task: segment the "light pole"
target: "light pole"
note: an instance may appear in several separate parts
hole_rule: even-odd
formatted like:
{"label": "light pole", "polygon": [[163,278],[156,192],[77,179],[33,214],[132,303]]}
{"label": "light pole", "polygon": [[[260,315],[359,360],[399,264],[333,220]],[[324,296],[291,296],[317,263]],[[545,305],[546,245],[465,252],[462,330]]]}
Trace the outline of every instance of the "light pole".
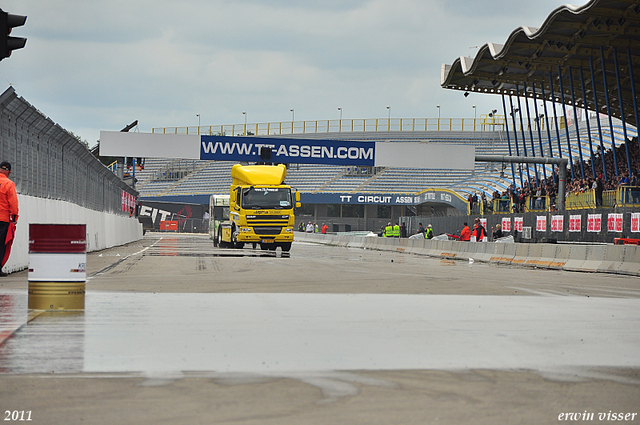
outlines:
{"label": "light pole", "polygon": [[244,116],[244,134],[246,137],[247,133],[247,116],[246,111],[242,111],[242,113]]}
{"label": "light pole", "polygon": [[437,105],[436,107],[438,110],[438,120],[440,120],[440,115],[441,117],[440,112],[440,105]]}
{"label": "light pole", "polygon": [[474,110],[474,131],[476,130],[476,126],[477,112],[476,105],[472,105],[472,107]]}
{"label": "light pole", "polygon": [[199,135],[200,127],[200,114],[196,114],[196,115],[198,119],[198,133]]}
{"label": "light pole", "polygon": [[337,110],[338,108],[340,119],[341,122],[342,118],[342,107],[338,107]]}
{"label": "light pole", "polygon": [[292,114],[292,122],[296,121],[295,120],[295,112],[294,108],[291,108],[290,111]]}
{"label": "light pole", "polygon": [[386,108],[388,111],[388,131],[390,131],[390,124],[391,112],[391,108],[392,107],[388,106]]}

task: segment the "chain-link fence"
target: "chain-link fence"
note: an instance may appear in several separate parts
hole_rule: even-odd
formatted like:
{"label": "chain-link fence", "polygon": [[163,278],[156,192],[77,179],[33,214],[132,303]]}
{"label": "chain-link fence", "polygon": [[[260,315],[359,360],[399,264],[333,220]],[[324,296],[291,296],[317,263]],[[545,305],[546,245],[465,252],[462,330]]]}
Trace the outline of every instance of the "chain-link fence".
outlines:
{"label": "chain-link fence", "polygon": [[12,165],[11,179],[15,182],[18,194],[67,201],[90,209],[117,214],[129,214],[129,210],[123,211],[123,192],[127,193],[129,198],[136,198],[138,193],[123,182],[93,156],[82,143],[15,93],[11,86],[0,97],[0,161],[9,161]]}

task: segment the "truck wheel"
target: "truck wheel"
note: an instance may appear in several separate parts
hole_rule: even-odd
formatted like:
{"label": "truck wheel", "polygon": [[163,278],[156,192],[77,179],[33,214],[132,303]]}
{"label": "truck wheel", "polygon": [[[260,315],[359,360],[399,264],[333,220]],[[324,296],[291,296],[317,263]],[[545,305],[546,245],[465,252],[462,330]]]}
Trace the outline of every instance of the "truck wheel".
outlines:
{"label": "truck wheel", "polygon": [[244,246],[244,242],[238,242],[237,240],[237,236],[234,231],[232,234],[232,247],[236,249],[242,249]]}
{"label": "truck wheel", "polygon": [[218,229],[217,242],[217,246],[221,248],[225,247],[225,244],[222,239],[222,229],[220,228]]}
{"label": "truck wheel", "polygon": [[292,245],[291,242],[287,242],[289,243],[283,243],[281,244],[281,248],[283,252],[289,252],[290,250]]}

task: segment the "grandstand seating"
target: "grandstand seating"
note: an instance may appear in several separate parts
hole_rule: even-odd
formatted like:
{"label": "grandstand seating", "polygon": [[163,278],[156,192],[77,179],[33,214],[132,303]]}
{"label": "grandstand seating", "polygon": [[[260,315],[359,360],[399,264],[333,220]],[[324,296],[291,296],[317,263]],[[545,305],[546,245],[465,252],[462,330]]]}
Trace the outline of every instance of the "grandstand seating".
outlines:
{"label": "grandstand seating", "polygon": [[[306,164],[289,165],[286,182],[301,192],[339,192],[343,193],[376,192],[416,193],[429,188],[444,188],[456,191],[465,197],[470,193],[504,191],[511,183],[511,164],[506,167],[502,178],[500,164],[489,165],[484,163],[476,163],[474,171],[448,170],[427,170],[411,168],[384,168],[374,175],[352,175],[347,167],[328,165]],[[177,181],[162,180],[162,173],[174,166],[184,166],[184,160],[146,159],[145,170],[137,174],[138,182],[137,188],[143,197],[227,193],[231,183],[230,170],[233,162],[189,161],[191,173]],[[475,144],[477,155],[509,155],[509,149],[505,132],[439,132],[437,143]],[[528,164],[515,173],[522,172],[525,180],[528,174],[535,177],[535,169],[542,177],[544,169],[549,177],[553,171],[550,165],[545,166]],[[589,157],[589,144],[586,124],[582,123],[578,130],[584,159]],[[576,127],[570,127],[572,156],[577,160]],[[607,125],[602,127],[604,148],[611,147],[611,133]],[[568,156],[566,133],[563,129],[560,133],[560,143],[564,157]],[[613,129],[616,146],[623,142],[622,126],[618,125]],[[591,137],[594,148],[599,145],[596,123],[591,122]],[[353,140],[370,139],[376,135],[360,133],[351,133],[347,136]],[[546,131],[542,131],[542,147],[548,156],[549,142]],[[557,134],[552,131],[551,144],[555,156],[557,156]],[[521,130],[517,134],[521,156],[524,152]],[[525,134],[528,152],[531,157],[531,141],[527,130]],[[534,147],[538,157],[540,141],[534,133]],[[514,136],[511,132],[512,155],[516,155]],[[636,137],[636,131],[632,128],[627,136]]]}

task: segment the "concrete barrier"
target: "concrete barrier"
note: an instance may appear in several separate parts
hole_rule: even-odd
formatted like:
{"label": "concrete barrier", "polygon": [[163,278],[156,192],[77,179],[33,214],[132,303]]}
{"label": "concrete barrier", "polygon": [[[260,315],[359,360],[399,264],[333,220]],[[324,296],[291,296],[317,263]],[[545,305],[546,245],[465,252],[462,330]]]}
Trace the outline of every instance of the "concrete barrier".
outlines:
{"label": "concrete barrier", "polygon": [[587,245],[573,245],[569,247],[569,257],[566,263],[562,269],[572,271],[577,271],[582,270],[587,257]]}
{"label": "concrete barrier", "polygon": [[557,253],[559,245],[555,244],[537,244],[540,245],[540,259],[534,259],[532,258],[527,260],[526,265],[533,267],[545,268],[552,269],[561,269],[566,263],[566,259],[558,258]]}
{"label": "concrete barrier", "polygon": [[624,259],[621,263],[617,270],[618,273],[623,274],[635,275],[639,274],[638,269],[640,266],[640,246],[634,245],[624,245],[625,250]]}
{"label": "concrete barrier", "polygon": [[604,254],[606,247],[605,245],[587,245],[586,257],[584,262],[580,268],[580,271],[591,271],[596,272],[601,266]]}
{"label": "concrete barrier", "polygon": [[61,224],[86,224],[86,252],[92,252],[140,240],[143,236],[142,225],[136,218],[131,218],[127,215],[119,215],[88,209],[69,202],[57,200],[40,198],[18,194],[20,213],[11,253],[4,267],[4,272],[13,272],[26,269],[29,263],[29,224],[34,223]]}
{"label": "concrete barrier", "polygon": [[630,245],[527,244],[521,243],[512,244],[487,242],[477,243],[469,242],[369,237],[296,233],[295,240],[337,246],[395,252],[452,260],[468,261],[469,257],[475,261],[537,268],[560,269],[571,271],[612,273],[640,276],[640,246]]}
{"label": "concrete barrier", "polygon": [[604,246],[604,251],[602,255],[602,261],[599,267],[598,271],[602,272],[611,273],[617,273],[621,265],[624,260],[625,255],[627,246],[623,245],[616,245],[610,246],[606,245],[608,246]]}

